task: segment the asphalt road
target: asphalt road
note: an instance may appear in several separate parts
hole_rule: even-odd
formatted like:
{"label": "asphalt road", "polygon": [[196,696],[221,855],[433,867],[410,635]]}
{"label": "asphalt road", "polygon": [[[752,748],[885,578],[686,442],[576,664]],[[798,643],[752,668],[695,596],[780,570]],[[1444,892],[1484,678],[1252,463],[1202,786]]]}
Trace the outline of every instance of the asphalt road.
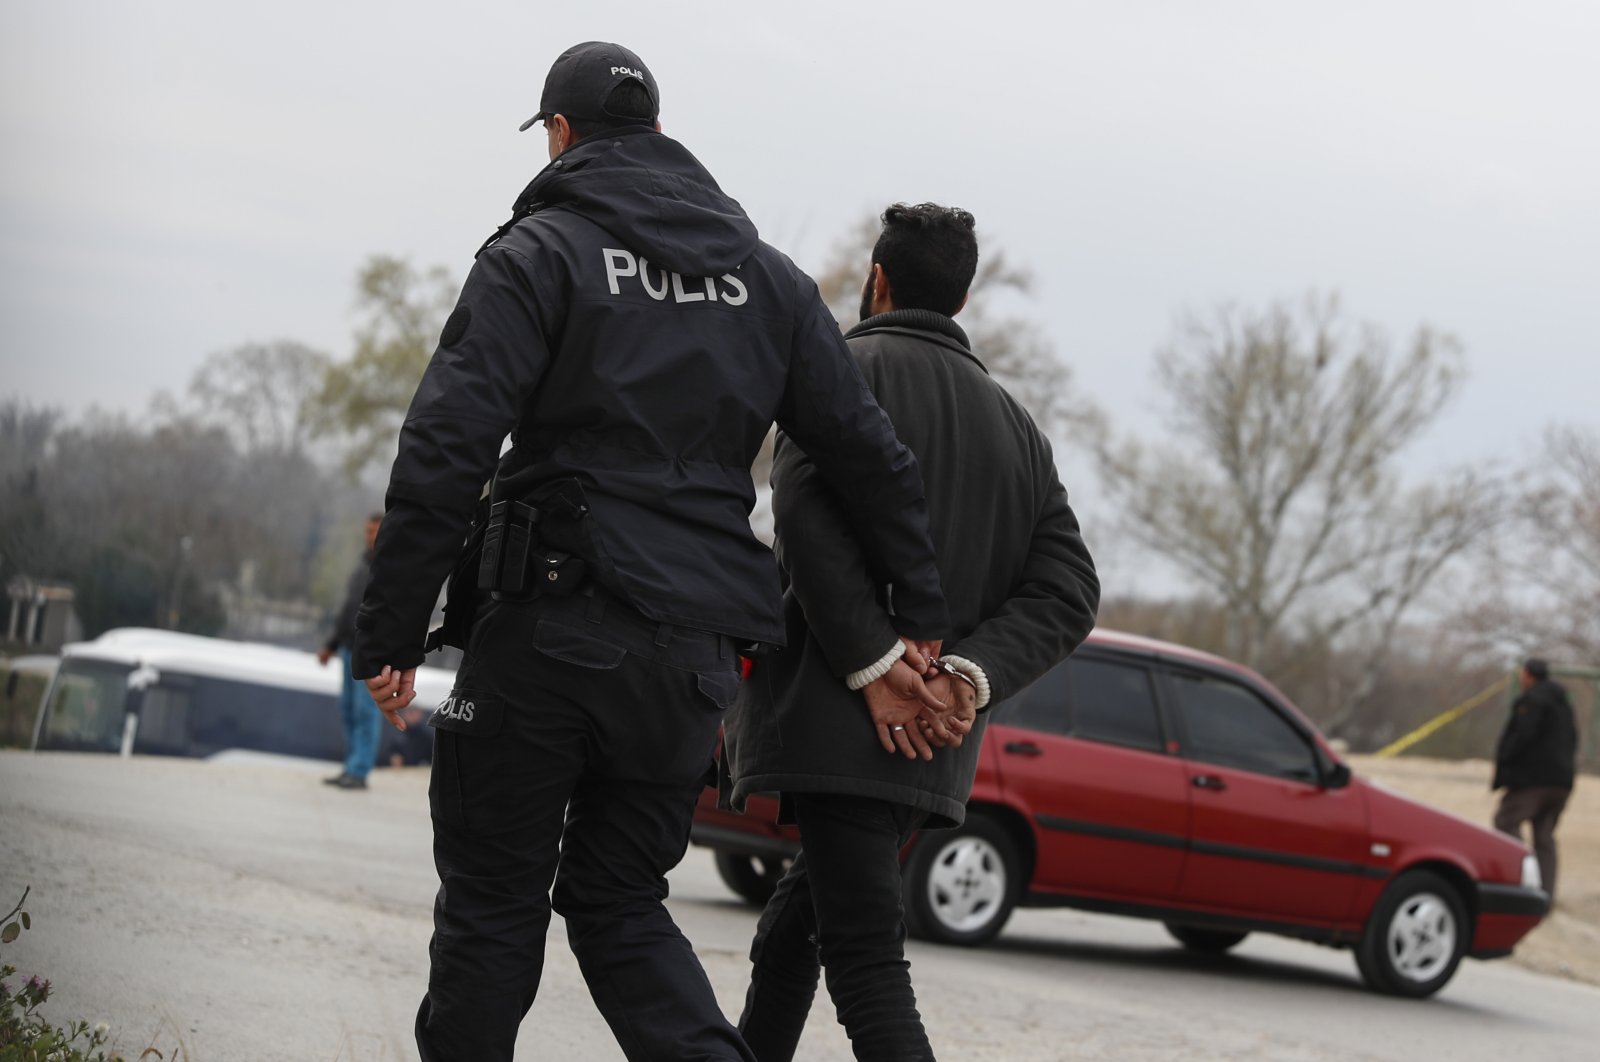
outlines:
{"label": "asphalt road", "polygon": [[[27,884],[33,929],[1,952],[6,961],[55,981],[48,1016],[107,1022],[130,1058],[155,1045],[166,1059],[359,1062],[416,1059],[409,1030],[425,979],[433,878],[423,771],[381,772],[368,792],[341,792],[318,784],[316,773],[284,767],[0,751],[0,913]],[[975,951],[912,943],[910,954],[921,1007],[940,1058],[983,1060],[1130,1059],[1478,1060],[1591,1058],[1600,1037],[1600,989],[1531,974],[1507,964],[1469,962],[1439,996],[1422,1004],[1381,998],[1362,989],[1348,953],[1256,936],[1228,956],[1211,960],[1184,953],[1153,923],[1059,911],[1019,912],[995,946]],[[738,1012],[755,916],[722,887],[708,853],[693,849],[672,877],[671,908],[701,957],[727,1011]],[[522,1030],[517,1059],[607,1060],[621,1057],[588,997],[556,920],[541,993]],[[823,994],[812,1013],[800,1057],[841,1061],[852,1056]]]}

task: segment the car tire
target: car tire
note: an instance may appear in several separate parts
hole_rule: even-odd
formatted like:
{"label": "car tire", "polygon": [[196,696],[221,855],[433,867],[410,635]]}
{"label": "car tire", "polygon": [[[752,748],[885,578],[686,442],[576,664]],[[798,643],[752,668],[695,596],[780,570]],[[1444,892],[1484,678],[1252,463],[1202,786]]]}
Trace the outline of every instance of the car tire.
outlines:
{"label": "car tire", "polygon": [[1468,945],[1471,929],[1464,905],[1455,887],[1434,872],[1415,870],[1403,874],[1385,889],[1369,918],[1355,952],[1358,969],[1367,986],[1381,993],[1413,998],[1432,996],[1452,978]]}
{"label": "car tire", "polygon": [[916,938],[949,944],[975,946],[995,938],[1009,918],[1023,884],[1016,844],[1002,826],[992,819],[974,813],[956,830],[923,832],[913,849],[903,871],[904,904],[908,931]]}
{"label": "car tire", "polygon": [[1169,934],[1187,950],[1209,954],[1221,954],[1236,946],[1248,936],[1247,932],[1221,930],[1168,922],[1164,924]]}
{"label": "car tire", "polygon": [[715,853],[715,864],[720,877],[733,892],[752,905],[765,906],[788,867],[788,860],[771,859],[718,849]]}

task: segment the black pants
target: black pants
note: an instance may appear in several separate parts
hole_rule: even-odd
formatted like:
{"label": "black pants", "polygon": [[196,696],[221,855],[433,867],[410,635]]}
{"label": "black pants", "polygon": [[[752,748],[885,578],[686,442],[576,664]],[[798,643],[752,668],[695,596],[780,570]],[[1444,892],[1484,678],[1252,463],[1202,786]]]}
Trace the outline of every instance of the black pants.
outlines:
{"label": "black pants", "polygon": [[1554,831],[1571,795],[1571,788],[1546,787],[1508,788],[1502,797],[1495,814],[1494,825],[1497,830],[1523,841],[1521,826],[1525,821],[1531,825],[1532,847],[1539,865],[1543,888],[1554,901],[1558,862]]}
{"label": "black pants", "polygon": [[804,849],[775,890],[760,919],[752,948],[752,977],[739,1027],[760,1062],[783,1062],[793,1057],[818,984],[819,966],[826,968],[828,989],[857,1059],[887,1062],[932,1060],[933,1054],[917,1009],[904,950],[905,934],[898,853],[925,815],[904,805],[852,796],[798,793],[790,794]]}
{"label": "black pants", "polygon": [[416,1035],[423,1062],[510,1060],[519,1024],[536,997],[552,905],[566,920],[569,940],[596,1004],[630,1060],[753,1058],[720,1009],[698,959],[665,908],[666,874],[684,856],[696,797],[712,757],[719,721],[738,690],[737,658],[729,638],[654,624],[613,599],[577,597],[491,605],[478,618],[453,697],[433,713],[436,743],[430,793],[440,887],[436,902],[429,985],[417,1018]]}

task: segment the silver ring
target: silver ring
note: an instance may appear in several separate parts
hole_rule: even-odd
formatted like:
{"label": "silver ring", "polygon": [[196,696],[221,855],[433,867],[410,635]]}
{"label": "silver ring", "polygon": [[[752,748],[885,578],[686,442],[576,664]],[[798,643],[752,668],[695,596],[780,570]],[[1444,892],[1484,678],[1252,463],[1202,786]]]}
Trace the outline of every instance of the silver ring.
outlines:
{"label": "silver ring", "polygon": [[896,725],[892,727],[892,731],[904,731],[906,728],[902,725]]}

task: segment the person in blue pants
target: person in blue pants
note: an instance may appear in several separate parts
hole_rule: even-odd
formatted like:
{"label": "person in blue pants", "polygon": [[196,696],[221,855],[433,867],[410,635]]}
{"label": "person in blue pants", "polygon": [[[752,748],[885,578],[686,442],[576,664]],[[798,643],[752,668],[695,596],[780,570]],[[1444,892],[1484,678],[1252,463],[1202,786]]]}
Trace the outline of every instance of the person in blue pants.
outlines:
{"label": "person in blue pants", "polygon": [[379,513],[372,513],[365,524],[365,551],[349,577],[345,597],[337,614],[332,634],[318,653],[319,662],[325,666],[336,654],[339,658],[342,675],[339,703],[340,721],[345,734],[347,755],[341,773],[323,780],[327,784],[349,790],[368,788],[367,777],[376,762],[379,740],[379,711],[363,681],[353,677],[351,667],[351,648],[355,639],[355,618],[370,579],[372,553],[383,516]]}

